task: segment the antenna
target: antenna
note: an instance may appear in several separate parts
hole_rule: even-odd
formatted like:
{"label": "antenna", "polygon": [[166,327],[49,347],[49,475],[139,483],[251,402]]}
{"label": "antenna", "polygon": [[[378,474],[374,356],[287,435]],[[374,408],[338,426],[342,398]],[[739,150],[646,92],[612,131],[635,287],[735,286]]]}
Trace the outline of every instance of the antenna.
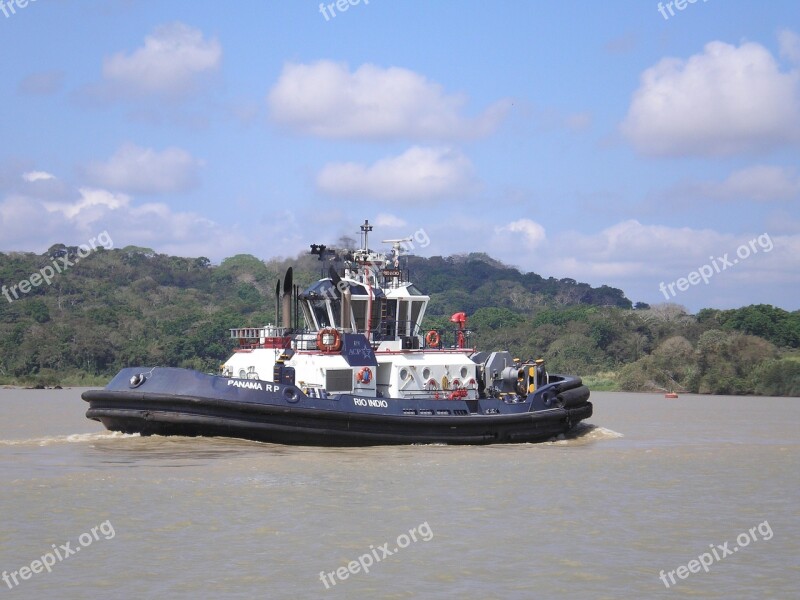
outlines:
{"label": "antenna", "polygon": [[391,243],[392,245],[393,263],[395,268],[399,268],[399,258],[402,254],[403,246],[404,243],[413,241],[411,237],[405,237],[407,238],[394,239],[382,240],[382,243]]}
{"label": "antenna", "polygon": [[310,244],[311,249],[310,253],[313,255],[317,255],[320,261],[324,260],[325,255],[331,251],[326,246],[321,244]]}
{"label": "antenna", "polygon": [[360,226],[361,231],[363,235],[363,249],[368,251],[368,233],[374,228],[370,225],[368,220],[365,220],[364,224]]}

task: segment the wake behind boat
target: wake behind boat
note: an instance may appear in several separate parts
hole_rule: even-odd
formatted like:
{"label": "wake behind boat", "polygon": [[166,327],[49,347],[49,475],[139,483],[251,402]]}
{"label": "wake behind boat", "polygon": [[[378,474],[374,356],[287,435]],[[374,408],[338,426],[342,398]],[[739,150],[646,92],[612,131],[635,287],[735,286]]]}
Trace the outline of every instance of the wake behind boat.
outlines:
{"label": "wake behind boat", "polygon": [[402,244],[410,240],[385,240],[393,245],[390,255],[368,250],[369,221],[364,221],[360,250],[336,250],[312,244],[312,253],[331,264],[328,274],[300,294],[293,285],[291,268],[276,290],[276,314],[283,324],[230,330],[239,345],[217,376],[180,368],[136,367],[123,369],[104,389],[84,392],[82,398],[90,404],[86,417],[100,421],[109,430],[150,435],[225,436],[275,443],[332,446],[429,443],[478,444],[544,441],[569,430],[592,414],[589,392],[578,377],[548,374],[543,360],[521,361],[506,351],[476,351],[464,312],[451,316],[452,330],[421,329],[429,298],[411,283],[401,265]]}

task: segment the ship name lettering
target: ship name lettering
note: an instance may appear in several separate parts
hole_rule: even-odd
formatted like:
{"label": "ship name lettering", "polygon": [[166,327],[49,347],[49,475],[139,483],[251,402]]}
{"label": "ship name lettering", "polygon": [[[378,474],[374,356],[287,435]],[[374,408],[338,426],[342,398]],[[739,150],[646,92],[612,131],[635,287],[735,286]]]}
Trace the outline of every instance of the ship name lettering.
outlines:
{"label": "ship name lettering", "polygon": [[238,387],[238,388],[263,390],[264,389],[261,383],[257,381],[247,380],[237,380],[232,379],[228,380],[228,386]]}
{"label": "ship name lettering", "polygon": [[388,408],[388,404],[386,400],[382,400],[363,398],[353,398],[354,405],[359,406],[365,407]]}

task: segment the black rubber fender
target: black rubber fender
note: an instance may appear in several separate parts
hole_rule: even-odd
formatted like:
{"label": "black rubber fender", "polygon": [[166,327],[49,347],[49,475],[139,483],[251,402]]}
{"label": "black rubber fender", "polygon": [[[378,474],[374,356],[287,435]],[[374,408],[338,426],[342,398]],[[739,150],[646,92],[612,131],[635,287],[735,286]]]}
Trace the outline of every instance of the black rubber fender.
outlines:
{"label": "black rubber fender", "polygon": [[557,383],[555,389],[559,394],[568,390],[580,387],[582,386],[582,382],[581,378],[577,377],[569,377],[564,380]]}
{"label": "black rubber fender", "polygon": [[590,391],[588,387],[581,385],[581,386],[561,392],[557,397],[559,407],[570,408],[578,406],[587,402],[590,395]]}

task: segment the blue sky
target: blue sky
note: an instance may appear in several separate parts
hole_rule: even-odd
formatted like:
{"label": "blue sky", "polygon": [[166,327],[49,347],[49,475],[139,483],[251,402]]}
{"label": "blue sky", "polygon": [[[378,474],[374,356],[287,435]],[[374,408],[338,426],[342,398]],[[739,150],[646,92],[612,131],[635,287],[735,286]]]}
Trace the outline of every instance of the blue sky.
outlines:
{"label": "blue sky", "polygon": [[135,244],[182,256],[207,256],[216,262],[240,252],[263,257],[294,256],[312,244],[355,235],[366,217],[376,226],[374,240],[424,233],[430,243],[414,250],[423,257],[481,251],[528,272],[619,287],[634,301],[679,303],[690,309],[769,303],[797,311],[800,276],[800,12],[795,1],[680,0],[670,3],[643,1],[578,2],[361,0],[354,4],[293,0],[260,2],[85,0],[32,0],[21,5],[4,0],[0,12],[0,51],[3,57],[0,100],[0,251],[43,251],[54,243],[82,244],[106,230],[118,247]]}

